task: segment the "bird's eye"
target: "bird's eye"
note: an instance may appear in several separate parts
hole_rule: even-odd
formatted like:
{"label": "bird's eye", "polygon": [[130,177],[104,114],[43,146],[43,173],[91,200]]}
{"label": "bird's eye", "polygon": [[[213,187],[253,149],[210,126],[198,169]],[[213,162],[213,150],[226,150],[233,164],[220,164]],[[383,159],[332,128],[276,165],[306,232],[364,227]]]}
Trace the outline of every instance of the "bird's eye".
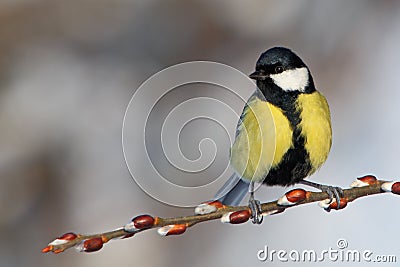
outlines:
{"label": "bird's eye", "polygon": [[282,66],[279,66],[275,67],[275,70],[276,74],[281,73],[284,71],[284,67]]}

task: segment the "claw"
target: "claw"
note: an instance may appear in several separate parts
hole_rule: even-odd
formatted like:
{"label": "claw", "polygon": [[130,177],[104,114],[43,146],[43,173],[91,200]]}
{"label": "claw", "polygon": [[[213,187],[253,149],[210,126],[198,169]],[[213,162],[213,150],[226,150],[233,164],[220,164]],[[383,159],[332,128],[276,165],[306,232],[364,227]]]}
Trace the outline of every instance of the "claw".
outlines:
{"label": "claw", "polygon": [[[322,191],[334,193],[332,194],[335,195],[336,202],[337,204],[337,208],[335,209],[339,209],[340,205],[340,198],[343,197],[343,189],[339,187],[335,186],[326,186],[326,190],[322,189]],[[331,196],[331,201],[333,200],[333,196]]]}
{"label": "claw", "polygon": [[348,202],[346,198],[341,198],[340,203],[340,207],[337,202],[338,201],[331,202],[331,200],[330,199],[326,199],[319,202],[319,206],[323,208],[324,208],[325,211],[330,212],[332,208],[333,209],[337,209],[336,210],[345,208],[346,207]]}
{"label": "claw", "polygon": [[333,201],[333,198],[335,198],[337,203],[337,208],[335,209],[339,209],[341,200],[341,196],[342,198],[344,194],[342,188],[338,187],[331,186],[321,185],[320,190],[327,193],[329,197],[331,202]]}
{"label": "claw", "polygon": [[252,223],[255,224],[261,224],[263,220],[263,216],[261,210],[261,205],[260,201],[254,199],[254,195],[255,194],[251,193],[249,201],[249,207],[251,211],[251,215]]}
{"label": "claw", "polygon": [[341,202],[340,197],[337,191],[334,191],[335,196],[337,204],[337,209],[339,209],[340,205],[340,200]]}
{"label": "claw", "polygon": [[331,186],[327,185],[323,185],[308,181],[304,180],[303,179],[300,183],[317,188],[321,190],[322,191],[327,193],[331,202],[333,201],[333,198],[335,198],[337,203],[337,208],[335,209],[339,209],[341,200],[340,200],[344,195],[343,189],[339,187]]}

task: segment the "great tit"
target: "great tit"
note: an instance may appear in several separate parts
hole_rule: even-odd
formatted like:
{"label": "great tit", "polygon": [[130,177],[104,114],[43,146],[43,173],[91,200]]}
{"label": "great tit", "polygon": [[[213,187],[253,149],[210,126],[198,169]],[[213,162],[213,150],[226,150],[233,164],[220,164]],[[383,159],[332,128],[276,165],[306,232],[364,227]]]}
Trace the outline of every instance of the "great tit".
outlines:
{"label": "great tit", "polygon": [[261,183],[270,186],[288,186],[298,183],[312,186],[328,193],[331,199],[335,196],[338,204],[343,193],[340,187],[327,186],[303,180],[317,171],[327,159],[331,147],[332,139],[330,112],[326,98],[316,90],[312,76],[309,69],[299,57],[289,49],[281,47],[274,47],[261,54],[256,64],[256,70],[249,77],[256,80],[258,90],[249,98],[238,122],[235,141],[230,150],[230,163],[236,172],[217,193],[216,198],[226,205],[239,205],[246,194],[250,192],[249,206],[252,211],[253,223],[261,223],[260,202],[254,199],[254,185]]}

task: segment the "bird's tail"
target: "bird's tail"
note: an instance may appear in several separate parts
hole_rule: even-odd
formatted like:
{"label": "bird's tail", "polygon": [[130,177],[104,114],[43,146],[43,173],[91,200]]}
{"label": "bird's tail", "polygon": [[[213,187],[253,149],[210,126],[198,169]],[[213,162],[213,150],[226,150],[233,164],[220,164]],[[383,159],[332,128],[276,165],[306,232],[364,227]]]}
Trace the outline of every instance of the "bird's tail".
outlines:
{"label": "bird's tail", "polygon": [[234,173],[215,195],[214,199],[217,200],[221,201],[223,204],[233,206],[238,206],[242,200],[246,195],[249,191],[249,183],[245,181],[244,181],[235,173]]}

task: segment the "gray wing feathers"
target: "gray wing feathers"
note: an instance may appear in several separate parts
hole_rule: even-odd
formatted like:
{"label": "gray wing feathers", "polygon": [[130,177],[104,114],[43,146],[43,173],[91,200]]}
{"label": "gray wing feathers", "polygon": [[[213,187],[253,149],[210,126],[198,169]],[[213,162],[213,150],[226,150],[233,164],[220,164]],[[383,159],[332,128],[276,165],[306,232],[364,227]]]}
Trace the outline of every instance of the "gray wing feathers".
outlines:
{"label": "gray wing feathers", "polygon": [[215,195],[214,199],[217,200],[221,201],[223,204],[233,206],[238,206],[242,200],[246,195],[249,191],[249,183],[245,181],[244,181],[235,173],[234,173]]}

